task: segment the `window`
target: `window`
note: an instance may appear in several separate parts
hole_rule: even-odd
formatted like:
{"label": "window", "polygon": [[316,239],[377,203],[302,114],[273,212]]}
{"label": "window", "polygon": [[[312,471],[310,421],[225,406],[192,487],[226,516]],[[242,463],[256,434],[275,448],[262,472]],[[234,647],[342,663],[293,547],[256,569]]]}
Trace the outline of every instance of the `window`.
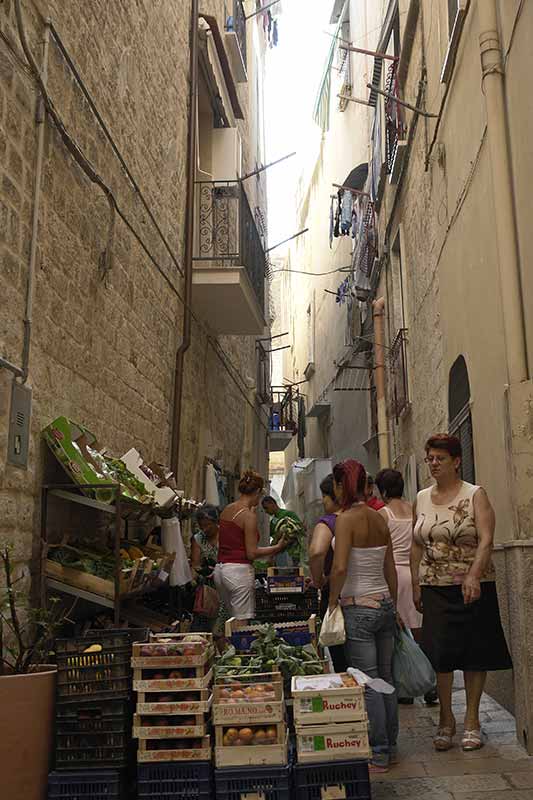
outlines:
{"label": "window", "polygon": [[467,366],[464,358],[461,354],[451,367],[449,377],[448,407],[449,419],[449,433],[458,437],[461,442],[463,453],[461,476],[466,482],[475,483],[475,470],[472,417],[470,407],[470,387]]}
{"label": "window", "polygon": [[458,0],[448,0],[448,25],[449,29],[448,38],[450,38],[452,34],[456,18],[459,5]]}
{"label": "window", "polygon": [[441,83],[448,83],[452,75],[461,35],[470,0],[448,0],[448,23],[449,33],[448,37],[449,41],[447,50],[441,74]]}

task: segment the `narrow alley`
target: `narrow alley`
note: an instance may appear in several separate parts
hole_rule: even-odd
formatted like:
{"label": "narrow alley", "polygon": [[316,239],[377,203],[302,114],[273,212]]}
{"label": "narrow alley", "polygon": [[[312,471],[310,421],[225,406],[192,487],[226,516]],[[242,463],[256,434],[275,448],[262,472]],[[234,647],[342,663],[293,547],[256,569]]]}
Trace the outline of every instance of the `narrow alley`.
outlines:
{"label": "narrow alley", "polygon": [[533,800],[533,228],[531,224],[533,0],[0,0],[0,800]]}

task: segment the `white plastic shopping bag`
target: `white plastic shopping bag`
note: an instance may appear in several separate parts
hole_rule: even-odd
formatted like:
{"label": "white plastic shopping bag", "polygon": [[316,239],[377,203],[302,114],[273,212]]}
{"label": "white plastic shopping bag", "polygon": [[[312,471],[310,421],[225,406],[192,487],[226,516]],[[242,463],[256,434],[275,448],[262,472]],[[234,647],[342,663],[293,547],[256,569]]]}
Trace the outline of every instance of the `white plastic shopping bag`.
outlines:
{"label": "white plastic shopping bag", "polygon": [[319,640],[320,644],[324,647],[343,645],[346,640],[346,635],[344,619],[341,607],[338,605],[330,612],[329,607],[322,622]]}
{"label": "white plastic shopping bag", "polygon": [[180,521],[175,517],[162,520],[161,531],[162,545],[164,550],[168,553],[176,552],[175,559],[171,569],[169,583],[171,587],[178,586],[184,586],[192,581],[192,575],[190,566],[181,534]]}

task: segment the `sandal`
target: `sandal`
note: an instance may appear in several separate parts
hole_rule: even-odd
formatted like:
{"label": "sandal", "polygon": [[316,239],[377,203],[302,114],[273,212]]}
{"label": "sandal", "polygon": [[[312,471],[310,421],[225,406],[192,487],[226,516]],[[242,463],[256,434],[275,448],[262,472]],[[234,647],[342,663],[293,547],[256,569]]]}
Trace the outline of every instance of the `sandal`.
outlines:
{"label": "sandal", "polygon": [[476,730],[465,730],[463,734],[462,743],[461,741],[462,748],[465,752],[478,750],[482,748],[484,744],[482,729]]}
{"label": "sandal", "polygon": [[433,739],[433,744],[436,751],[447,751],[453,747],[453,737],[455,734],[455,727],[443,727],[438,728],[437,732]]}
{"label": "sandal", "polygon": [[380,766],[380,765],[369,762],[368,766],[369,772],[369,774],[383,774],[388,772],[390,767],[386,766]]}

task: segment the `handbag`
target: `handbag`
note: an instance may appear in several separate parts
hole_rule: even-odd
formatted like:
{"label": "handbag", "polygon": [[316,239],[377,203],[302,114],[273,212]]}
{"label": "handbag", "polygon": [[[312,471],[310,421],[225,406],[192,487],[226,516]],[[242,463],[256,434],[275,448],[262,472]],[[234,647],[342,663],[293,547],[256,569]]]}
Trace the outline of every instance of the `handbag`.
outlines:
{"label": "handbag", "polygon": [[220,604],[219,596],[216,590],[210,586],[204,584],[197,587],[195,594],[193,613],[199,616],[210,618],[214,618],[218,615]]}
{"label": "handbag", "polygon": [[338,604],[332,611],[328,608],[322,622],[319,640],[320,645],[327,647],[345,644],[346,636],[344,617],[341,607]]}
{"label": "handbag", "polygon": [[414,639],[410,630],[397,628],[392,663],[393,680],[399,697],[412,698],[422,696],[434,689],[436,685],[436,677],[434,669],[424,653]]}

